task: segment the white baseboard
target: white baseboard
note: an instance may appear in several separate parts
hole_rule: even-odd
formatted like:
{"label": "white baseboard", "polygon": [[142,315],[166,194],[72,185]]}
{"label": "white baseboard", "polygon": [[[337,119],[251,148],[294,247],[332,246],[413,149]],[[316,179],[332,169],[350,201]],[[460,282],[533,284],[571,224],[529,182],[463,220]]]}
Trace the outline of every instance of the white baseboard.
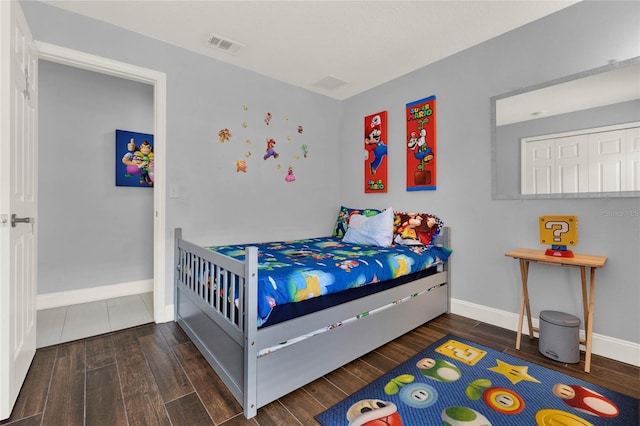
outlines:
{"label": "white baseboard", "polygon": [[37,295],[36,300],[36,309],[40,310],[103,300],[125,296],[153,292],[154,288],[154,279],[144,280],[106,285],[95,287]]}
{"label": "white baseboard", "polygon": [[[517,314],[488,307],[452,298],[451,301],[451,312],[459,315],[513,331],[517,331],[518,316]],[[640,344],[593,333],[592,338],[592,353],[605,357],[636,366],[640,366]],[[537,328],[539,324],[539,318],[532,318],[533,326]],[[580,330],[580,338],[584,339],[584,330]],[[526,330],[526,321],[523,329]]]}

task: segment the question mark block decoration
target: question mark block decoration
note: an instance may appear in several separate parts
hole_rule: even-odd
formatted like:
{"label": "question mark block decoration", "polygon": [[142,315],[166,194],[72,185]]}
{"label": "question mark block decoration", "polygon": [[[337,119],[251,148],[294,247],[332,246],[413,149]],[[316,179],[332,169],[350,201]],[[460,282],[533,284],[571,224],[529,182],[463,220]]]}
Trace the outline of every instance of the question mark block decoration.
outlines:
{"label": "question mark block decoration", "polygon": [[478,348],[466,344],[455,340],[450,340],[435,349],[436,352],[471,366],[475,365],[479,361],[487,354],[487,352]]}
{"label": "question mark block decoration", "polygon": [[547,250],[547,255],[566,257],[573,257],[573,252],[566,250],[566,246],[576,246],[578,242],[577,216],[540,216],[539,221],[540,244],[547,245],[552,245],[551,249]]}

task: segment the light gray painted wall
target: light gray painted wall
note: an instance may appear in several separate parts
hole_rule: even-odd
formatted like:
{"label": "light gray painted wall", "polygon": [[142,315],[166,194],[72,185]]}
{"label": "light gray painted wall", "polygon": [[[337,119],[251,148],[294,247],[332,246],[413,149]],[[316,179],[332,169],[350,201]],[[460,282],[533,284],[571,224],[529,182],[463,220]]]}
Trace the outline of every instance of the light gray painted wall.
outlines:
{"label": "light gray painted wall", "polygon": [[42,294],[153,278],[153,192],[150,188],[115,187],[115,128],[153,134],[153,86],[146,85],[45,61],[39,61],[39,114],[38,125],[39,141],[38,206],[39,228],[38,261],[38,293]]}
{"label": "light gray painted wall", "polygon": [[[640,55],[640,2],[599,2],[585,1],[354,97],[343,102],[341,118],[342,202],[355,207],[392,207],[409,211],[422,210],[438,214],[451,226],[454,252],[452,259],[452,297],[463,301],[517,314],[520,295],[520,275],[517,262],[503,254],[516,247],[545,248],[539,245],[537,217],[541,215],[577,215],[579,219],[579,243],[574,252],[608,256],[607,265],[596,273],[594,333],[640,343],[640,261],[640,198],[505,201],[491,199],[491,148],[490,97],[605,65],[612,59],[622,60]],[[438,188],[436,192],[406,192],[404,182],[405,104],[435,94],[437,98]],[[390,187],[388,194],[365,195],[361,188],[362,166],[361,145],[348,142],[362,140],[362,117],[381,110],[388,110]],[[533,316],[546,309],[565,311],[582,318],[579,270],[532,264],[528,273]],[[429,49],[428,40],[414,49]]]}
{"label": "light gray painted wall", "polygon": [[[247,242],[324,235],[331,233],[339,207],[339,126],[341,110],[340,102],[117,27],[90,19],[36,1],[28,1],[21,4],[35,39],[72,49],[163,72],[167,78],[167,190],[177,189],[178,198],[167,198],[166,232],[168,256],[172,253],[174,227],[183,227],[185,237],[203,244],[221,244],[227,242]],[[263,160],[268,136],[276,139],[280,158]],[[172,304],[173,268],[169,262],[165,267],[167,304]],[[222,144],[218,138],[218,131],[228,127],[234,138]],[[248,163],[248,173],[236,172],[234,161],[245,158]],[[296,181],[288,184],[284,179],[289,165],[293,165]],[[274,117],[268,127],[263,120],[268,111]],[[308,146],[308,158],[303,158],[302,143]],[[64,251],[69,248],[62,240],[58,249]],[[297,125],[303,125],[303,134],[297,133]]]}

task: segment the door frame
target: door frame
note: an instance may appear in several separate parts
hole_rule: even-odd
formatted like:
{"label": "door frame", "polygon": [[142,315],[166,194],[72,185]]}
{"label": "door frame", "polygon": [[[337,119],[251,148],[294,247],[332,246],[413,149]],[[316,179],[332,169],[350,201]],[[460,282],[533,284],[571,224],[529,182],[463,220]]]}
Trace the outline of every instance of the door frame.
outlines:
{"label": "door frame", "polygon": [[167,265],[166,250],[166,182],[166,74],[158,71],[133,65],[39,41],[34,41],[35,53],[37,58],[73,67],[108,75],[119,78],[152,85],[154,89],[154,136],[155,168],[153,192],[154,196],[154,273],[153,280],[154,322],[159,323],[173,320],[173,305],[166,306],[166,276],[165,265]]}

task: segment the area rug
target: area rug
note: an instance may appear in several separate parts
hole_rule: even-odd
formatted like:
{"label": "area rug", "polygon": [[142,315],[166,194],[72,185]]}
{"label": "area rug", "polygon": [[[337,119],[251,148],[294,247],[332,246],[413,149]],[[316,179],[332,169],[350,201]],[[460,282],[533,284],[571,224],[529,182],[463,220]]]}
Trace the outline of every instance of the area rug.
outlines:
{"label": "area rug", "polygon": [[503,425],[508,426],[532,425],[545,426],[559,425],[568,426],[605,425],[633,426],[639,425],[639,400],[537,365],[454,336],[448,335],[362,389],[315,417],[323,426],[405,425],[416,426],[434,425],[463,426]]}

